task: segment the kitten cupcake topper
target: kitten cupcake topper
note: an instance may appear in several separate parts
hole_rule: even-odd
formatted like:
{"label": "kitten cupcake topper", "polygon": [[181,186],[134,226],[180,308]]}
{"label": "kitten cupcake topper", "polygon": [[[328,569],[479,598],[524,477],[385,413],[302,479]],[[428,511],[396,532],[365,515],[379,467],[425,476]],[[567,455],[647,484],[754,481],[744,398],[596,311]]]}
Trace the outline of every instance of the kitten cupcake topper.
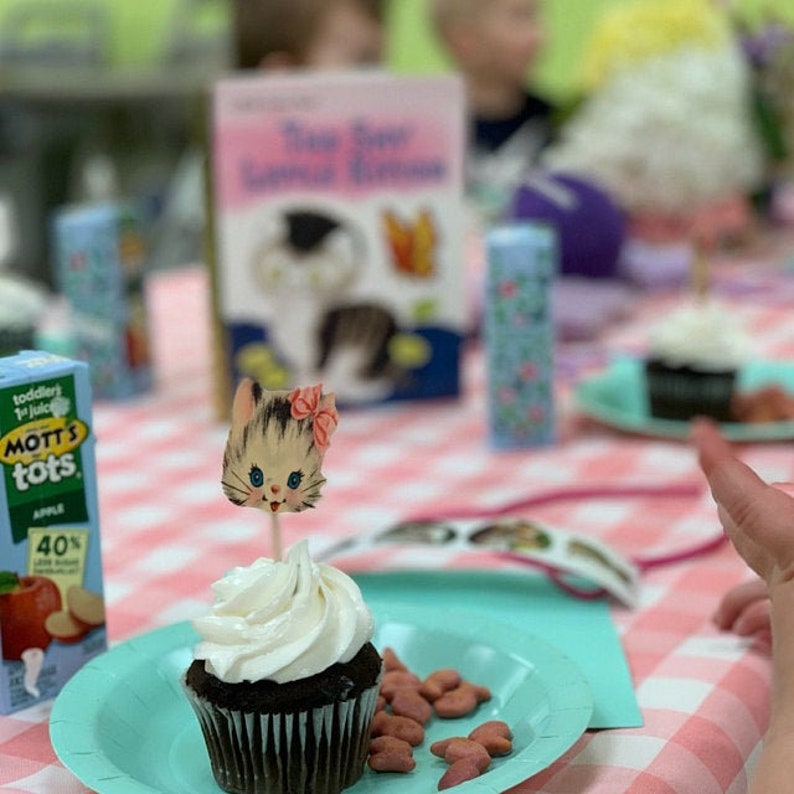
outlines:
{"label": "kitten cupcake topper", "polygon": [[231,426],[224,451],[222,481],[223,491],[230,501],[239,506],[258,508],[270,514],[274,560],[282,557],[278,515],[285,512],[299,512],[315,506],[325,482],[321,469],[323,459],[338,422],[334,393],[324,394],[320,385],[286,391],[266,391],[256,381],[246,378],[239,384],[234,397]]}

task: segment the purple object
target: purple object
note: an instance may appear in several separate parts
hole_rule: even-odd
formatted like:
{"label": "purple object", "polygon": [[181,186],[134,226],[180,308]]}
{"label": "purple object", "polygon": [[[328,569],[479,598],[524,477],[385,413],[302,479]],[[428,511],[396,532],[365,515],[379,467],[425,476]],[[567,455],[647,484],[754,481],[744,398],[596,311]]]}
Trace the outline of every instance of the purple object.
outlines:
{"label": "purple object", "polygon": [[605,191],[581,177],[549,172],[537,172],[528,176],[522,185],[515,191],[508,211],[508,220],[523,220],[549,223],[557,230],[561,274],[582,276],[592,278],[619,278],[618,262],[626,232],[625,216]]}
{"label": "purple object", "polygon": [[629,314],[635,295],[634,291],[626,284],[613,280],[600,280],[571,276],[556,279],[551,292],[553,320],[558,340],[567,342],[592,340],[609,324],[623,318]]}

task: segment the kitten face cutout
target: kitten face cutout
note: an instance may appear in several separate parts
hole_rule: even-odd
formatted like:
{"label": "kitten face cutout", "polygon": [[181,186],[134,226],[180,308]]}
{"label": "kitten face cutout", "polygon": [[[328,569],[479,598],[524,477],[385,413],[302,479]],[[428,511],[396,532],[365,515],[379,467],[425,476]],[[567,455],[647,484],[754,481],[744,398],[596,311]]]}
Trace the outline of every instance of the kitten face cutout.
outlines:
{"label": "kitten face cutout", "polygon": [[322,395],[320,386],[291,391],[266,391],[249,378],[239,384],[234,400],[231,427],[224,452],[222,482],[223,492],[234,505],[256,508],[274,514],[284,512],[299,512],[315,506],[325,482],[321,469],[325,449],[336,424],[336,414],[333,395]]}

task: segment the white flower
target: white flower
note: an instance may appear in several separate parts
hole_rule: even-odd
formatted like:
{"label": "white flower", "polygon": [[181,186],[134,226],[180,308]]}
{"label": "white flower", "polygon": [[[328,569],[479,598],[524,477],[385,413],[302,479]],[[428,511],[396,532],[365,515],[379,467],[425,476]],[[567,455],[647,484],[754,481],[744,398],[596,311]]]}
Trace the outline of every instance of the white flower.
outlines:
{"label": "white flower", "polygon": [[763,173],[762,149],[752,120],[748,76],[745,63],[734,44],[720,48],[685,46],[668,53],[656,55],[614,74],[586,100],[562,132],[561,142],[547,153],[546,164],[556,170],[582,174],[602,184],[626,210],[676,212],[740,191],[745,192],[758,185]]}

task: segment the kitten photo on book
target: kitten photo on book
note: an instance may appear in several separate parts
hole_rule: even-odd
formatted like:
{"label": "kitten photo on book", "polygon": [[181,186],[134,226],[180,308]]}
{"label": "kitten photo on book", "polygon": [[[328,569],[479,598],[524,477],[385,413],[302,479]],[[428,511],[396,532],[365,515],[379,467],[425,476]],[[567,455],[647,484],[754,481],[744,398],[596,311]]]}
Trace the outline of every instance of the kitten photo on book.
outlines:
{"label": "kitten photo on book", "polygon": [[389,356],[389,346],[399,329],[394,313],[380,302],[352,298],[351,292],[367,262],[367,253],[363,234],[348,222],[325,210],[297,206],[281,208],[265,227],[262,242],[254,252],[252,265],[256,282],[273,310],[274,319],[269,328],[270,340],[279,356],[290,371],[292,383],[323,381],[332,385],[342,401],[365,401],[383,399],[392,391],[400,370]]}

